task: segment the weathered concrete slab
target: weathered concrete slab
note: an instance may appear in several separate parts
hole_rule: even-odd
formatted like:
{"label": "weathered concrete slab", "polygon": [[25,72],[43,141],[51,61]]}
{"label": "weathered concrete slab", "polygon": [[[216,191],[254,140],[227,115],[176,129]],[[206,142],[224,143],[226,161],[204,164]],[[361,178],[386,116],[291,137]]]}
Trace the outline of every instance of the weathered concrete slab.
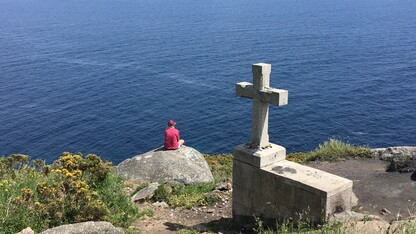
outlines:
{"label": "weathered concrete slab", "polygon": [[233,165],[233,214],[237,222],[245,222],[254,216],[262,217],[266,220],[282,220],[290,218],[295,218],[302,213],[304,218],[306,217],[315,222],[321,222],[334,213],[352,209],[354,197],[352,191],[353,181],[322,171],[285,160],[278,161],[262,168],[259,168],[235,158]]}
{"label": "weathered concrete slab", "polygon": [[353,182],[351,180],[332,174],[310,167],[295,163],[287,160],[276,162],[262,169],[279,176],[282,177],[285,183],[289,183],[295,186],[300,188],[311,192],[318,195],[324,195],[330,197],[352,187]]}

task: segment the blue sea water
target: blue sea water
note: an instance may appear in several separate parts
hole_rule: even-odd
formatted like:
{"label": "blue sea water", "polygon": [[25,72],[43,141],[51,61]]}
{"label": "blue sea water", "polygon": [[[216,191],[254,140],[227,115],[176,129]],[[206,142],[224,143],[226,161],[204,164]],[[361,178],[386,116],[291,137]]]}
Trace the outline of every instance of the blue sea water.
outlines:
{"label": "blue sea water", "polygon": [[382,147],[398,145],[416,145],[416,0],[238,0],[154,0],[150,1],[138,0],[0,0],[0,155],[23,153],[51,161],[65,151],[97,154],[115,163],[163,145],[163,133],[167,120],[174,119],[186,143],[204,153],[230,153],[234,146],[248,141],[251,129],[251,101],[235,97],[234,83],[252,80],[251,64],[261,62],[272,63],[271,86],[289,90],[289,105],[282,107],[270,107],[269,130],[271,142],[285,146],[289,152],[311,150],[330,137],[335,137],[353,144],[365,144],[371,147]]}

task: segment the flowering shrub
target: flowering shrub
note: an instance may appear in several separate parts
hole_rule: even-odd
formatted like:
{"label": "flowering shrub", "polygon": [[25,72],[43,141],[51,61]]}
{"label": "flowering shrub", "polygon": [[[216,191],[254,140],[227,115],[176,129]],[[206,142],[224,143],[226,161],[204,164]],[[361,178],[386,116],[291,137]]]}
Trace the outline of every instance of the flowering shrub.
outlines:
{"label": "flowering shrub", "polygon": [[110,162],[103,162],[97,155],[91,154],[84,157],[80,154],[71,154],[65,151],[60,158],[50,165],[44,165],[43,160],[35,160],[32,167],[28,162],[29,156],[25,155],[11,155],[7,157],[0,157],[0,225],[5,233],[15,233],[30,225],[37,232],[47,228],[67,223],[104,220],[109,221],[118,226],[125,226],[138,215],[138,211],[123,192],[123,184],[122,179],[115,175]]}

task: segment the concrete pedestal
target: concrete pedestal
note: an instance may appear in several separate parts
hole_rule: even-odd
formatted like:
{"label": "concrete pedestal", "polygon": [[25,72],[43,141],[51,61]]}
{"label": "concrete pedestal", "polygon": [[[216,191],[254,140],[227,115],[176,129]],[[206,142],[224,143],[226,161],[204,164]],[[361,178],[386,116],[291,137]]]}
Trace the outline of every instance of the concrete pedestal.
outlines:
{"label": "concrete pedestal", "polygon": [[352,189],[353,181],[322,171],[285,160],[285,147],[272,144],[272,147],[265,150],[259,151],[248,149],[243,145],[239,145],[234,149],[233,172],[233,218],[238,222],[244,223],[250,220],[253,220],[254,216],[262,218],[266,221],[272,221],[271,225],[277,220],[279,221],[290,218],[296,218],[300,216],[314,222],[322,222],[331,214],[345,210],[351,209],[353,196]]}

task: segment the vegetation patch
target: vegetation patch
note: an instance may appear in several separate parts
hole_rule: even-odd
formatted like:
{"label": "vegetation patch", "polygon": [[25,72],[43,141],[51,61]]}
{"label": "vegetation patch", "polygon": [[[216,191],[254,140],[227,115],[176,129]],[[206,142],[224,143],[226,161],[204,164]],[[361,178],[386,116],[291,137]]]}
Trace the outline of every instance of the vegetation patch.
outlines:
{"label": "vegetation patch", "polygon": [[221,154],[217,155],[204,155],[204,156],[213,175],[216,182],[218,182],[232,177],[232,172],[233,158],[232,154]]}
{"label": "vegetation patch", "polygon": [[155,192],[153,199],[155,201],[165,201],[171,207],[180,207],[191,208],[197,206],[205,206],[213,201],[217,201],[216,196],[211,193],[214,187],[215,183],[206,183],[208,184],[186,185],[177,185],[161,184]]}
{"label": "vegetation patch", "polygon": [[299,163],[306,163],[310,161],[335,161],[339,160],[343,158],[371,158],[372,156],[371,151],[368,147],[364,146],[357,146],[346,143],[341,141],[337,139],[330,139],[321,144],[313,151],[308,152],[292,153],[287,155],[287,159]]}
{"label": "vegetation patch", "polygon": [[[204,155],[205,158],[215,179],[215,183],[209,183],[189,185],[176,184],[162,183],[155,192],[152,200],[161,202],[162,201],[166,202],[171,207],[179,207],[190,208],[198,206],[205,206],[209,204],[220,200],[219,196],[213,191],[216,184],[217,183],[224,180],[230,179],[232,175],[232,154],[222,154],[220,155]],[[135,189],[133,194],[140,190],[148,185],[148,183],[141,184]]]}
{"label": "vegetation patch", "polygon": [[71,223],[102,220],[111,222],[116,226],[127,227],[129,223],[141,215],[137,208],[130,202],[128,197],[123,191],[123,180],[114,173],[113,168],[110,162],[103,162],[97,155],[91,154],[84,156],[80,154],[63,153],[63,155],[51,165],[45,165],[43,160],[35,160],[29,163],[29,156],[18,154],[11,155],[7,157],[0,157],[0,225],[4,233],[16,233],[29,226],[37,232],[60,225]]}
{"label": "vegetation patch", "polygon": [[287,219],[282,222],[278,223],[273,227],[266,227],[261,219],[257,218],[256,217],[255,226],[253,229],[254,233],[263,234],[287,233],[297,233],[320,234],[324,233],[331,234],[343,234],[348,232],[342,227],[342,223],[338,222],[329,222],[317,227],[310,222],[304,220],[298,219]]}

